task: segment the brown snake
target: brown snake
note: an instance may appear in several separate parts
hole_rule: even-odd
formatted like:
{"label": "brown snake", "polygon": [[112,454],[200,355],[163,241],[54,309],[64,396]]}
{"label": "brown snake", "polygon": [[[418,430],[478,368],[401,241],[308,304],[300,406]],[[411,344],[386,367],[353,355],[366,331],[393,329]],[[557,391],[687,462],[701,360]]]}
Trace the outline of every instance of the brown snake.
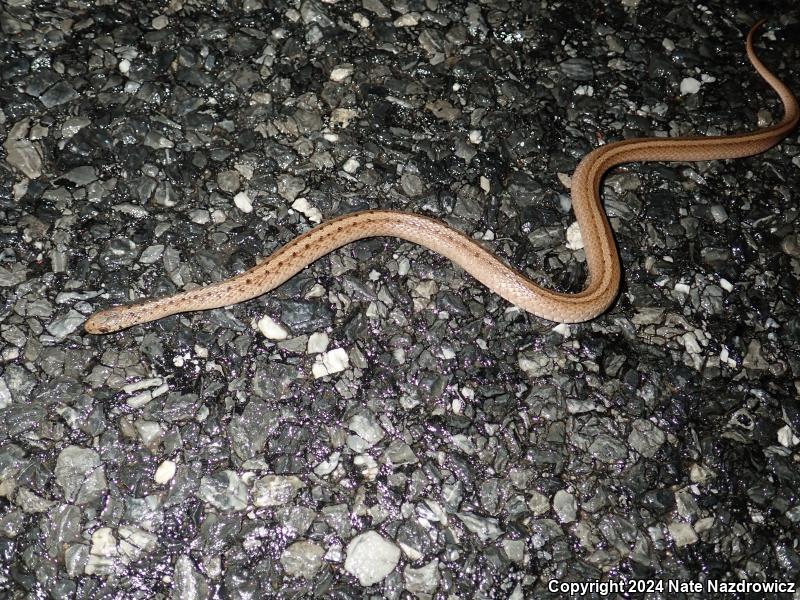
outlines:
{"label": "brown snake", "polygon": [[798,103],[792,93],[757,57],[753,48],[753,34],[764,21],[751,27],[746,40],[747,56],[757,72],[779,96],[783,104],[784,118],[776,125],[751,132],[725,136],[629,139],[598,147],[583,158],[572,177],[571,190],[572,204],[584,243],[588,272],[586,288],[577,294],[562,293],[541,287],[514,269],[472,239],[437,220],[417,214],[384,210],[363,211],[341,216],[318,226],[293,240],[250,269],[227,280],[167,297],[97,311],[85,322],[85,330],[92,334],[109,333],[178,313],[223,307],[255,298],[277,287],[314,262],[334,250],[359,239],[378,236],[393,236],[422,245],[450,259],[494,292],[515,305],[539,317],[558,322],[579,322],[591,319],[603,313],[615,299],[620,285],[620,263],[611,228],[600,200],[600,180],[609,169],[623,162],[692,161],[738,158],[762,153],[782,140],[798,123]]}

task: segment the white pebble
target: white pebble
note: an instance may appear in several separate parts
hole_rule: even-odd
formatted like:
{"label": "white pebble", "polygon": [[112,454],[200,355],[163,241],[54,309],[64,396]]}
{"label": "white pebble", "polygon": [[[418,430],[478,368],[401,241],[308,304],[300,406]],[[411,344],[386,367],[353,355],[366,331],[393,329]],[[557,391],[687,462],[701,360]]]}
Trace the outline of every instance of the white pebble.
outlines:
{"label": "white pebble", "polygon": [[356,456],[353,460],[354,466],[358,468],[362,478],[368,481],[374,481],[379,473],[379,469],[376,461],[368,454],[362,454]]}
{"label": "white pebble", "polygon": [[735,368],[737,365],[736,361],[730,357],[730,352],[728,348],[723,345],[720,354],[720,361],[724,364],[731,368]]}
{"label": "white pebble", "polygon": [[699,464],[695,463],[690,466],[690,480],[694,483],[705,484],[714,478],[714,473],[711,469]]}
{"label": "white pebble", "polygon": [[352,75],[354,70],[353,65],[349,64],[345,64],[336,67],[332,70],[330,76],[330,80],[336,82],[341,82],[347,79]]}
{"label": "white pebble", "polygon": [[129,60],[125,59],[124,59],[119,62],[118,66],[119,70],[122,74],[126,74],[129,72],[131,64]]}
{"label": "white pebble", "polygon": [[567,323],[560,323],[554,327],[553,327],[552,331],[556,332],[565,338],[571,337],[572,331],[571,326]]}
{"label": "white pebble", "polygon": [[576,220],[567,228],[566,235],[567,240],[566,247],[570,250],[578,250],[584,248],[580,227]]}
{"label": "white pebble", "polygon": [[337,348],[318,356],[312,368],[312,373],[316,379],[335,373],[340,372],[348,368],[349,364],[349,357],[346,351],[341,348]]}
{"label": "white pebble", "polygon": [[[352,120],[358,116],[358,111],[346,108],[337,108],[332,111],[330,119],[332,125],[343,128],[347,128]],[[330,139],[328,140],[334,142],[338,141],[338,135],[335,140]]]}
{"label": "white pebble", "polygon": [[266,92],[254,92],[250,98],[250,104],[268,105],[272,103],[272,97],[270,93]]}
{"label": "white pebble", "polygon": [[334,452],[318,464],[314,469],[314,473],[319,477],[323,477],[333,472],[339,464],[340,456],[340,452]]}
{"label": "white pebble", "polygon": [[289,336],[289,331],[285,326],[268,316],[264,316],[256,323],[259,330],[267,339],[276,340],[286,340]]}
{"label": "white pebble", "polygon": [[720,224],[725,222],[729,219],[726,211],[724,207],[720,204],[715,204],[710,207],[710,212],[712,217],[716,223]]}
{"label": "white pebble", "polygon": [[411,27],[416,26],[419,22],[420,18],[420,14],[415,12],[411,12],[397,18],[393,23],[395,27]]}
{"label": "white pebble", "polygon": [[470,130],[469,135],[469,142],[476,145],[481,143],[483,139],[482,132],[479,130]]}
{"label": "white pebble", "polygon": [[682,335],[685,349],[691,354],[701,354],[702,349],[696,336],[693,332],[687,332]]}
{"label": "white pebble", "polygon": [[108,557],[117,555],[117,551],[116,538],[114,537],[112,529],[108,527],[102,527],[94,531],[91,537],[92,543],[90,551],[92,555]]}
{"label": "white pebble", "polygon": [[248,213],[252,212],[253,208],[252,203],[247,193],[243,192],[238,192],[234,198],[234,203],[238,209],[244,213]]}
{"label": "white pebble", "polygon": [[164,244],[155,244],[147,247],[143,252],[138,261],[143,264],[154,264],[162,258],[165,248]]}
{"label": "white pebble", "polygon": [[777,435],[778,442],[783,446],[787,448],[795,446],[800,443],[800,439],[793,433],[792,429],[788,425],[784,425],[783,427],[778,430]]}
{"label": "white pebble", "polygon": [[361,585],[366,587],[371,586],[385,579],[395,568],[399,561],[401,552],[398,546],[384,538],[375,531],[368,531],[353,538],[347,546],[344,566],[346,571],[358,578]]}
{"label": "white pebble", "polygon": [[320,223],[322,220],[322,214],[316,207],[312,207],[305,198],[298,198],[292,203],[292,208],[307,217],[311,221],[315,223]]}
{"label": "white pebble", "polygon": [[203,225],[208,223],[210,220],[210,214],[208,210],[202,209],[198,209],[190,212],[189,216],[192,222],[194,223]]}
{"label": "white pebble", "polygon": [[324,332],[315,332],[309,336],[307,347],[307,353],[312,354],[318,354],[326,351],[329,343],[329,336]]}
{"label": "white pebble", "polygon": [[159,15],[151,20],[151,26],[156,30],[160,30],[165,28],[169,24],[169,20],[167,16],[163,15]]}
{"label": "white pebble", "polygon": [[356,414],[348,421],[347,428],[354,433],[370,447],[374,445],[385,437],[385,433],[378,422],[372,414]]}
{"label": "white pebble", "polygon": [[724,278],[720,278],[719,282],[720,286],[721,287],[726,291],[730,293],[734,288],[733,284],[726,279]]}
{"label": "white pebble", "polygon": [[691,290],[690,286],[684,283],[676,283],[673,290],[679,293],[687,295],[689,294]]}
{"label": "white pebble", "polygon": [[158,386],[162,384],[164,380],[161,378],[146,378],[131,383],[126,385],[122,388],[124,392],[129,394],[145,389]]}
{"label": "white pebble", "polygon": [[173,478],[176,472],[176,463],[171,460],[165,460],[160,464],[155,473],[154,480],[157,484],[162,485],[167,483]]}
{"label": "white pebble", "polygon": [[157,443],[162,439],[163,433],[161,426],[158,422],[141,419],[137,419],[133,424],[137,431],[141,440],[147,447]]}
{"label": "white pebble", "polygon": [[553,509],[560,522],[565,523],[569,523],[575,521],[578,507],[575,496],[567,491],[562,489],[557,491],[553,500]]}
{"label": "white pebble", "polygon": [[361,28],[366,28],[370,26],[370,20],[364,15],[360,13],[356,12],[352,16],[353,21],[357,23]]}
{"label": "white pebble", "polygon": [[243,178],[248,180],[252,179],[255,173],[255,167],[252,163],[237,162],[234,166],[235,170],[242,175]]}
{"label": "white pebble", "polygon": [[682,547],[696,543],[699,539],[689,523],[673,522],[668,525],[668,530],[677,547]]}
{"label": "white pebble", "polygon": [[361,165],[359,161],[354,158],[349,158],[344,164],[342,168],[345,172],[349,174],[353,174],[359,169]]}
{"label": "white pebble", "polygon": [[321,285],[319,283],[315,283],[310,290],[303,296],[307,299],[320,298],[324,297],[327,293],[326,289]]}
{"label": "white pebble", "polygon": [[85,117],[71,117],[65,121],[61,128],[62,138],[65,140],[74,136],[77,132],[91,124],[91,121]]}
{"label": "white pebble", "polygon": [[133,395],[128,398],[126,402],[129,407],[136,409],[140,408],[159,396],[163,395],[169,391],[169,384],[165,383],[153,390],[147,390]]}
{"label": "white pebble", "polygon": [[695,94],[700,90],[701,84],[698,80],[692,77],[687,77],[682,80],[680,84],[680,91],[682,95],[686,95]]}
{"label": "white pebble", "polygon": [[120,539],[119,548],[122,563],[126,564],[141,557],[144,552],[152,552],[158,544],[158,538],[154,534],[134,526],[122,525],[118,530]]}
{"label": "white pebble", "polygon": [[403,257],[398,260],[398,275],[402,277],[406,275],[410,272],[411,265],[410,267],[410,262],[407,258]]}
{"label": "white pebble", "polygon": [[301,488],[306,486],[297,476],[289,475],[285,476],[281,475],[267,475],[255,481],[252,491],[253,505],[257,507],[268,507],[284,505],[290,502]]}
{"label": "white pebble", "polygon": [[280,562],[285,572],[291,577],[303,577],[308,580],[312,580],[323,564],[323,559],[326,551],[319,545],[313,542],[306,540],[300,540],[294,542],[284,550],[280,558]]}

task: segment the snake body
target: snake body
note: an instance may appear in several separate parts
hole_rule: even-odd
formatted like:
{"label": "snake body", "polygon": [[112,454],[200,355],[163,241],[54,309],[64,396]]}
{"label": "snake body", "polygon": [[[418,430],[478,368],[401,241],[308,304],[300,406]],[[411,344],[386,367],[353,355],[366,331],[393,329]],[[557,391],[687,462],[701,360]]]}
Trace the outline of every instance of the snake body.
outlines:
{"label": "snake body", "polygon": [[439,221],[419,214],[385,210],[372,210],[353,213],[330,220],[297,237],[252,268],[227,280],[162,298],[109,308],[95,313],[85,322],[85,330],[92,334],[109,333],[179,313],[217,308],[250,300],[274,289],[323,256],[353,241],[376,236],[392,236],[422,245],[450,259],[494,292],[513,304],[535,315],[552,321],[572,323],[589,320],[603,313],[615,299],[620,285],[620,262],[610,225],[600,199],[601,178],[610,168],[625,162],[692,161],[738,158],[762,153],[782,140],[798,124],[798,103],[791,91],[757,57],[753,48],[753,38],[762,21],[752,27],[746,38],[746,53],[753,67],[781,99],[785,114],[779,123],[756,131],[725,136],[629,139],[598,147],[583,158],[572,177],[571,190],[572,204],[584,244],[588,275],[585,289],[578,293],[562,293],[541,287],[470,238]]}

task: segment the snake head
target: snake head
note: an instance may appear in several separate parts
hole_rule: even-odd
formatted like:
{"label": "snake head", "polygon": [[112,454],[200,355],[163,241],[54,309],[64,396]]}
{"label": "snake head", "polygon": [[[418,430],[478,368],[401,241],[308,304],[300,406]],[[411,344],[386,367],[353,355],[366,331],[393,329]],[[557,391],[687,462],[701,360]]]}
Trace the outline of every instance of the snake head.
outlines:
{"label": "snake head", "polygon": [[95,335],[110,333],[112,330],[103,316],[103,312],[99,312],[92,315],[84,324],[85,331],[90,334]]}
{"label": "snake head", "polygon": [[108,334],[131,326],[133,323],[126,323],[124,319],[121,319],[119,314],[113,309],[104,310],[94,313],[84,324],[84,328],[87,333],[94,335]]}

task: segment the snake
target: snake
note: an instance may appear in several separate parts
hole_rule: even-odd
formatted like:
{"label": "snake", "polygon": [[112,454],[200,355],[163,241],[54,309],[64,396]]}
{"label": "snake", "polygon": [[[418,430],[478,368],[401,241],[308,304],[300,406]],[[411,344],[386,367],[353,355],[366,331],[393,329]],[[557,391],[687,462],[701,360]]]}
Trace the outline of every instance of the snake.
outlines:
{"label": "snake", "polygon": [[225,307],[253,299],[273,290],[322,257],[341,247],[361,239],[386,236],[399,238],[425,247],[451,260],[492,291],[514,305],[536,316],[553,322],[576,323],[591,320],[607,310],[620,292],[621,264],[611,227],[601,201],[601,183],[605,172],[623,162],[685,162],[740,158],[759,154],[776,145],[796,127],[799,113],[797,100],[790,89],[767,68],[757,56],[753,46],[754,35],[765,20],[760,20],[750,29],[746,38],[746,54],[754,69],[779,97],[783,106],[784,117],[774,125],[749,132],[720,136],[647,137],[627,139],[602,145],[589,152],[579,163],[571,178],[571,202],[584,246],[587,277],[583,290],[576,293],[565,293],[540,286],[476,241],[439,220],[421,214],[392,210],[366,210],[343,215],[323,223],[295,238],[250,269],[228,279],[168,296],[113,307],[93,313],[83,326],[88,334],[111,333],[180,313]]}

